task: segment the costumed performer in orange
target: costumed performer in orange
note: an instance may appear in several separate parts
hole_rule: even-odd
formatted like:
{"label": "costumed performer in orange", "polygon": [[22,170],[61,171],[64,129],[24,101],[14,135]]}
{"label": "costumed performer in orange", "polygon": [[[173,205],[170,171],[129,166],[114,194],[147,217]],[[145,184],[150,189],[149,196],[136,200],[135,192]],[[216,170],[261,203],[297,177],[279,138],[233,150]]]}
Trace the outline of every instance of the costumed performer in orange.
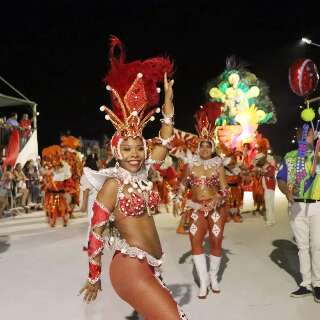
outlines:
{"label": "costumed performer in orange", "polygon": [[73,212],[75,205],[79,206],[80,200],[80,180],[82,175],[83,167],[83,163],[81,155],[77,150],[80,145],[80,140],[74,136],[68,135],[70,136],[61,136],[61,145],[64,151],[63,156],[64,161],[68,163],[71,169],[72,176],[66,183],[66,191],[65,196],[68,204],[68,208],[71,219],[73,216]]}
{"label": "costumed performer in orange", "polygon": [[51,227],[55,226],[57,218],[60,217],[63,219],[63,224],[66,228],[69,216],[68,207],[65,197],[65,191],[66,181],[71,178],[71,171],[70,166],[63,160],[63,151],[61,147],[57,145],[54,145],[43,149],[42,154],[44,171],[43,169],[43,189],[45,192],[44,205],[49,221]]}
{"label": "costumed performer in orange", "polygon": [[233,220],[234,222],[238,223],[242,222],[242,218],[240,213],[240,209],[243,203],[243,194],[241,185],[242,181],[241,170],[238,164],[237,159],[236,151],[232,151],[230,155],[226,156],[229,158],[229,163],[225,166],[226,180],[229,187],[229,191],[226,204],[227,209],[228,213],[227,221]]}

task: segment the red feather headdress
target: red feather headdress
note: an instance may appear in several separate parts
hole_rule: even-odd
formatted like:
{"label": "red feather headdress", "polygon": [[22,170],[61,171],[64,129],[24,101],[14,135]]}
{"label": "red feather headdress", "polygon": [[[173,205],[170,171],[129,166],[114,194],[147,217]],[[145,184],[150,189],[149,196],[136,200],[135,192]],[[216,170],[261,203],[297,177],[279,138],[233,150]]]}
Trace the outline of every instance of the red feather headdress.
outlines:
{"label": "red feather headdress", "polygon": [[221,104],[217,102],[210,102],[205,105],[206,106],[201,106],[199,110],[196,112],[194,116],[196,121],[195,127],[197,131],[199,138],[199,142],[204,141],[212,141],[214,136],[215,124],[216,119],[220,116],[221,112]]}
{"label": "red feather headdress", "polygon": [[[116,132],[111,141],[111,147],[114,154],[117,158],[121,158],[119,151],[119,145],[123,138],[142,136],[142,131],[149,120],[154,120],[153,116],[155,112],[160,110],[155,109],[159,102],[159,94],[160,90],[157,88],[157,84],[162,81],[165,72],[172,77],[173,69],[173,65],[169,58],[161,57],[157,57],[141,61],[139,60],[127,63],[123,45],[118,38],[112,36],[109,53],[110,65],[110,69],[104,79],[107,84],[107,90],[111,91],[111,97],[112,109],[102,106],[101,111],[107,112],[106,119],[111,121],[115,128]],[[116,49],[120,50],[117,58],[116,56]]]}

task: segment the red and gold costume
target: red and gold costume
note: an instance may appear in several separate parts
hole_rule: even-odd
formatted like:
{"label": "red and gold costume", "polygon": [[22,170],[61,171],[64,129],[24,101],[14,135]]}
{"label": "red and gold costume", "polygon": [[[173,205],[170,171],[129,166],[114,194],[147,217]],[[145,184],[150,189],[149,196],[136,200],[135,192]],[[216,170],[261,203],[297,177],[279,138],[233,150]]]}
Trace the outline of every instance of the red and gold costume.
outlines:
{"label": "red and gold costume", "polygon": [[257,211],[263,210],[264,206],[264,191],[262,183],[262,179],[263,177],[261,173],[257,171],[256,171],[251,174],[252,181],[252,191],[254,203],[254,205]]}
{"label": "red and gold costume", "polygon": [[260,168],[256,167],[255,159],[258,154],[263,154],[267,155],[270,145],[269,141],[260,134],[257,134],[256,140],[256,144],[254,150],[255,158],[253,159],[252,159],[250,168],[252,181],[252,191],[254,203],[256,209],[259,213],[261,210],[265,210],[264,190],[263,183],[263,174]]}
{"label": "red and gold costume", "polygon": [[228,222],[232,219],[236,222],[243,222],[240,213],[240,209],[243,204],[243,200],[242,181],[241,170],[237,163],[237,159],[233,153],[230,157],[230,163],[225,166],[226,179],[229,189],[229,191],[226,203],[226,207],[228,211]]}
{"label": "red and gold costume", "polygon": [[[161,203],[167,206],[172,203],[173,195],[173,191],[176,189],[178,181],[178,175],[176,170],[173,165],[173,163],[170,157],[171,156],[167,156],[163,164],[155,164],[153,167],[159,174],[162,180],[157,182],[157,187],[160,194],[161,202]],[[167,210],[168,212],[168,207]]]}
{"label": "red and gold costume", "polygon": [[69,211],[71,214],[75,205],[79,205],[80,197],[80,181],[82,174],[83,169],[83,165],[80,153],[76,150],[80,145],[80,140],[72,136],[63,136],[61,139],[61,145],[63,148],[63,160],[68,163],[71,169],[72,176],[66,182],[65,190],[71,197],[69,205]]}
{"label": "red and gold costume", "polygon": [[[149,120],[153,120],[153,115],[156,111],[155,106],[158,102],[159,96],[156,86],[166,71],[170,76],[173,66],[168,58],[155,58],[144,61],[137,61],[126,64],[122,44],[118,39],[113,37],[110,52],[110,70],[106,76],[107,88],[111,93],[112,110],[104,106],[100,110],[107,113],[106,119],[111,121],[116,131],[111,140],[112,153],[117,160],[122,159],[120,143],[130,137],[134,138],[139,137],[143,141],[145,153],[145,162],[138,172],[132,173],[122,168],[119,164],[114,167],[96,172],[86,168],[84,173],[98,191],[104,182],[109,179],[117,180],[118,186],[118,192],[115,207],[112,212],[96,199],[94,204],[88,245],[89,265],[89,283],[96,284],[100,279],[101,273],[100,256],[106,243],[112,243],[115,251],[110,267],[110,279],[115,290],[121,298],[127,302],[140,314],[146,319],[156,319],[165,318],[167,314],[172,319],[187,319],[160,279],[160,268],[162,261],[141,249],[129,244],[125,237],[121,238],[119,232],[106,240],[102,235],[101,228],[106,226],[109,221],[115,221],[116,225],[126,220],[133,223],[147,214],[151,216],[156,209],[160,199],[158,193],[153,190],[153,184],[148,178],[149,167],[157,162],[148,157],[146,142],[142,135],[142,129]],[[164,123],[172,125],[172,120],[164,114]],[[119,48],[120,54],[117,59],[114,55],[115,46]],[[159,139],[162,145],[167,146],[167,142],[160,135]]]}
{"label": "red and gold costume", "polygon": [[45,192],[44,205],[46,211],[48,216],[50,225],[53,227],[55,226],[57,218],[60,217],[63,219],[64,226],[66,226],[68,222],[68,215],[69,217],[68,206],[65,197],[66,181],[71,178],[71,173],[70,168],[68,164],[62,160],[63,156],[63,151],[61,147],[56,145],[54,145],[44,149],[42,153],[43,161],[43,166],[46,170],[44,175],[43,184],[43,188]]}
{"label": "red and gold costume", "polygon": [[[188,159],[188,170],[186,178],[186,185],[191,189],[192,199],[187,200],[186,207],[189,212],[192,223],[189,230],[190,239],[193,259],[200,281],[200,287],[198,297],[203,298],[207,297],[209,283],[211,284],[211,288],[214,293],[220,292],[217,277],[221,261],[223,232],[226,219],[224,204],[226,200],[228,192],[220,180],[223,166],[221,158],[217,156],[210,159],[202,159],[198,154]],[[220,108],[215,108],[215,106],[207,106],[200,109],[196,114],[196,127],[198,134],[198,153],[202,142],[210,143],[212,148],[212,154],[216,150],[213,142],[214,128],[214,122],[220,113]],[[205,255],[203,246],[204,238],[208,231],[209,235],[210,251],[210,269],[208,273]],[[194,190],[202,190],[208,189],[215,190],[212,197],[200,200],[193,195]],[[197,167],[202,167],[201,172],[205,172],[200,175]]]}

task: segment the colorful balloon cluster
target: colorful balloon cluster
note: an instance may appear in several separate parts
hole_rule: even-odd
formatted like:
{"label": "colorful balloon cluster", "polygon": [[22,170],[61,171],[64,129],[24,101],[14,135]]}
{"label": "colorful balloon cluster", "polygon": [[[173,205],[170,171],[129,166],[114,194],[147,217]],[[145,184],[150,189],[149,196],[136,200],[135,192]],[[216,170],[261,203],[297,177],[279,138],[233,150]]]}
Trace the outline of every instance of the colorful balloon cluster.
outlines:
{"label": "colorful balloon cluster", "polygon": [[[293,63],[290,67],[289,72],[289,82],[291,90],[297,95],[301,97],[306,97],[315,91],[317,87],[319,79],[318,69],[315,63],[311,59],[301,58]],[[301,119],[307,122],[312,122],[316,115],[314,109],[310,108],[307,102],[307,106],[301,113]]]}

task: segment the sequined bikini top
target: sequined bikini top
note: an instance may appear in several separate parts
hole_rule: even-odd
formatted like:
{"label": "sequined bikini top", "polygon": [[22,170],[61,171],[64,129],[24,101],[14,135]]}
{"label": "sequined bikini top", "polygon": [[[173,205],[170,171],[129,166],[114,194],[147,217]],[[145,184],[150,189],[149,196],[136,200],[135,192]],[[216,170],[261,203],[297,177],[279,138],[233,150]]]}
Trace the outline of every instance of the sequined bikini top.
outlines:
{"label": "sequined bikini top", "polygon": [[[148,178],[148,174],[146,169],[142,168],[139,172],[133,174],[120,167],[118,169],[118,174],[116,178],[119,184],[118,197],[118,201],[120,212],[125,216],[141,216],[147,211],[148,215],[155,211],[159,205],[160,199],[158,192],[152,190],[153,184]],[[126,194],[124,191],[124,186],[128,186]]]}
{"label": "sequined bikini top", "polygon": [[215,187],[219,188],[220,184],[219,179],[217,175],[212,175],[211,177],[203,176],[196,176],[194,175],[196,174],[192,173],[187,177],[187,181],[191,188],[192,187],[198,187],[202,186],[209,187]]}
{"label": "sequined bikini top", "polygon": [[160,201],[160,197],[158,192],[152,190],[150,191],[144,191],[142,195],[132,191],[129,195],[125,195],[123,192],[119,191],[119,198],[118,202],[119,204],[119,208],[121,212],[124,216],[139,216],[143,215],[146,210],[149,215],[156,210],[158,206]]}
{"label": "sequined bikini top", "polygon": [[213,174],[209,177],[205,176],[196,176],[192,170],[191,168],[191,173],[187,178],[187,183],[188,183],[190,187],[215,187],[219,188],[220,187],[220,183],[219,179],[218,170],[222,163],[221,158],[217,157],[212,158],[207,160],[202,160],[198,155],[194,156],[190,164],[192,166],[193,166],[197,167],[202,165],[203,166],[205,170],[211,169],[215,169],[214,170]]}
{"label": "sequined bikini top", "polygon": [[119,206],[119,211],[125,216],[142,216],[146,210],[149,215],[154,211],[155,211],[160,201],[159,193],[152,190],[153,184],[148,178],[148,171],[151,165],[155,163],[155,160],[147,159],[144,166],[136,173],[132,173],[119,166],[105,169],[99,171],[95,171],[88,168],[84,168],[84,173],[92,186],[96,193],[100,190],[104,183],[108,179],[116,179],[119,185],[117,199],[117,206]]}

